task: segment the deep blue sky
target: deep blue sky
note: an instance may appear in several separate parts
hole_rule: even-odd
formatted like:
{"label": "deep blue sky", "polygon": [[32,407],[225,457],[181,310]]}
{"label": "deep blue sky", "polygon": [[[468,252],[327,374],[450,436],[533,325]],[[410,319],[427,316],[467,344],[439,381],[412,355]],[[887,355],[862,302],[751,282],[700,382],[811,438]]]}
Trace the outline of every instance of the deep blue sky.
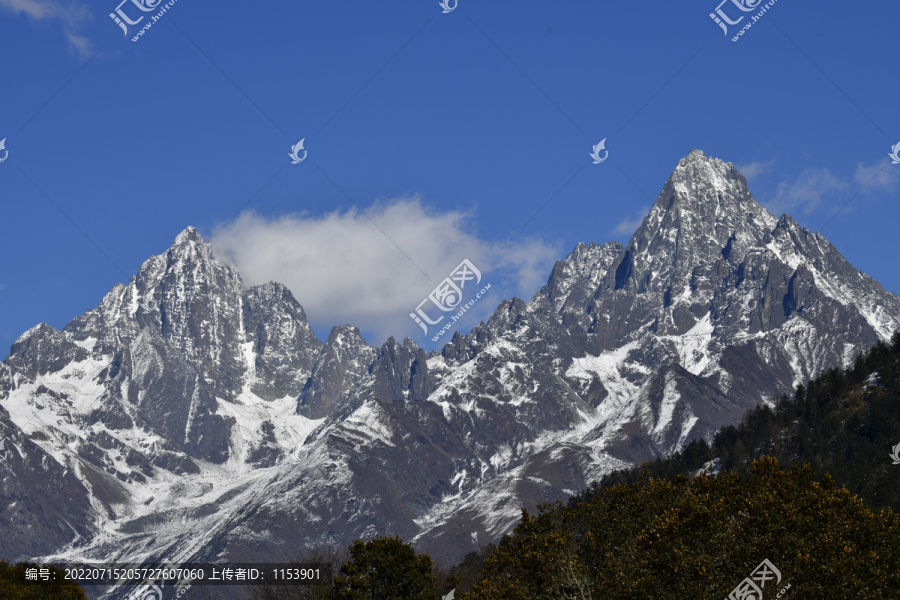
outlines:
{"label": "deep blue sky", "polygon": [[[561,259],[579,242],[627,241],[679,159],[694,147],[744,168],[755,198],[778,214],[788,212],[804,226],[822,232],[854,265],[900,293],[897,166],[886,155],[900,140],[900,82],[895,69],[900,2],[883,0],[861,7],[844,2],[780,0],[735,44],[709,18],[718,0],[672,2],[460,2],[455,11],[443,15],[437,0],[382,2],[255,2],[180,0],[135,44],[108,17],[119,1],[0,0],[0,133],[10,154],[0,169],[4,253],[0,266],[0,356],[21,332],[42,321],[58,327],[93,306],[116,282],[125,282],[150,255],[162,253],[185,226],[195,225],[207,238],[244,206],[264,222],[301,212],[307,220],[415,195],[431,216],[466,213],[460,230],[489,247],[499,247],[524,226],[517,239],[543,244],[538,267],[544,281],[554,259]],[[517,276],[499,268],[490,278],[498,291],[487,311],[502,297],[534,293],[507,283]],[[433,347],[400,309],[388,332]],[[323,339],[331,326],[303,300],[316,294],[291,287]],[[396,260],[374,276],[387,281],[411,263],[397,250]],[[595,166],[587,155],[605,137],[610,159]],[[394,224],[391,237],[415,261],[415,246]],[[287,154],[304,137],[308,160],[292,166]],[[877,179],[833,218],[875,170],[887,164]],[[381,343],[386,328],[364,327],[369,343]],[[470,252],[458,247],[446,259],[455,265]],[[354,282],[352,274],[330,268],[336,278]],[[730,2],[722,8],[734,17],[742,14]],[[426,267],[432,282],[447,275]],[[348,283],[348,296],[365,293]],[[122,10],[141,15],[130,2]]]}

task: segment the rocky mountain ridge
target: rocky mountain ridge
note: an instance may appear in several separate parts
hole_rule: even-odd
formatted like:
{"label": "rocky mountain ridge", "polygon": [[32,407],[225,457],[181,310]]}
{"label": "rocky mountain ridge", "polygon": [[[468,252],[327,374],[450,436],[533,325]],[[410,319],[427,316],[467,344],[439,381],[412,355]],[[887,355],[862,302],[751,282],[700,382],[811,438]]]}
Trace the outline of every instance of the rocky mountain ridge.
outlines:
{"label": "rocky mountain ridge", "polygon": [[[167,253],[147,260],[128,284],[115,286],[99,305],[59,331],[42,324],[19,337],[0,369],[0,443],[20,458],[0,464],[4,501],[0,516],[15,532],[0,543],[0,553],[10,557],[94,558],[109,561],[291,558],[304,546],[338,545],[379,533],[397,533],[441,559],[453,560],[504,533],[518,519],[520,506],[564,498],[613,469],[668,454],[739,419],[748,408],[772,401],[826,368],[848,364],[855,353],[900,329],[900,299],[851,266],[823,236],[804,229],[786,215],[777,219],[755,202],[735,166],[694,151],[680,161],[630,243],[580,244],[553,268],[546,285],[529,300],[503,300],[489,320],[430,354],[409,339],[370,348],[354,326],[335,326],[324,343],[314,335],[294,295],[277,282],[245,289],[238,271],[215,255],[193,227],[181,232]],[[65,481],[65,495],[39,481]]]}

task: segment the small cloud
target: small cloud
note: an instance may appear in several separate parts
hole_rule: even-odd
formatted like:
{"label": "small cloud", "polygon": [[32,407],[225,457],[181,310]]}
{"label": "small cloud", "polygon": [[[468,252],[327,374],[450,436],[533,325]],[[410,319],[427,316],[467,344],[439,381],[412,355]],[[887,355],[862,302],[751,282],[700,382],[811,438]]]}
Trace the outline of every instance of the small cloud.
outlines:
{"label": "small cloud", "polygon": [[78,3],[53,0],[0,0],[0,6],[16,14],[24,14],[35,20],[60,20],[70,25],[79,25],[89,20],[91,15],[88,7]]}
{"label": "small cloud", "polygon": [[85,60],[93,56],[96,52],[91,41],[87,37],[66,31],[66,36],[69,42],[70,49],[74,51],[78,55],[81,60]]}
{"label": "small cloud", "polygon": [[854,175],[854,182],[860,187],[865,186],[865,191],[874,191],[878,190],[893,191],[900,180],[900,170],[886,158],[878,163],[867,166],[861,163],[857,165],[856,171]]}
{"label": "small cloud", "polygon": [[71,50],[82,59],[88,58],[95,53],[93,46],[89,39],[78,32],[93,17],[88,7],[80,3],[62,0],[0,0],[0,8],[17,15],[24,15],[35,21],[57,21],[61,23]]}
{"label": "small cloud", "polygon": [[875,192],[884,191],[893,192],[900,181],[900,171],[892,168],[886,158],[870,165],[858,164],[852,178],[842,178],[835,175],[827,168],[805,170],[794,180],[779,183],[773,200],[767,203],[765,207],[775,214],[787,213],[795,216],[799,214],[808,215],[817,209],[822,208],[825,201],[830,200],[837,206],[843,205],[849,198],[858,196],[865,197]]}
{"label": "small cloud", "polygon": [[804,171],[792,182],[783,182],[779,184],[773,200],[765,205],[774,214],[786,213],[796,215],[798,210],[807,216],[817,209],[826,195],[847,191],[851,187],[849,183],[833,175],[828,169],[808,169]]}
{"label": "small cloud", "polygon": [[645,206],[636,211],[631,217],[627,217],[617,224],[613,231],[615,233],[621,235],[628,235],[629,237],[634,234],[637,229],[642,223],[647,214],[650,212],[650,207]]}
{"label": "small cloud", "polygon": [[525,238],[520,242],[509,246],[500,254],[496,268],[504,270],[512,275],[513,288],[516,294],[526,300],[546,283],[553,264],[559,258],[559,249],[540,240]]}
{"label": "small cloud", "polygon": [[770,172],[777,161],[778,160],[774,158],[768,161],[756,161],[736,166],[738,172],[742,174],[746,179],[750,180],[762,175]]}

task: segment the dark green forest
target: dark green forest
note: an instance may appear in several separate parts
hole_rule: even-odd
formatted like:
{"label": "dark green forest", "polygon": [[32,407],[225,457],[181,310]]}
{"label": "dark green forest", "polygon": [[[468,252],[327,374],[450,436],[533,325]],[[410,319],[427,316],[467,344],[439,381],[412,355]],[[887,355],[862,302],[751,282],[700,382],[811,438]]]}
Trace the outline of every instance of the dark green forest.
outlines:
{"label": "dark green forest", "polygon": [[[900,587],[900,550],[894,542],[900,533],[900,519],[890,508],[875,513],[827,475],[816,483],[808,465],[783,470],[775,458],[765,457],[752,462],[750,477],[744,478],[734,473],[667,480],[655,477],[598,488],[589,499],[572,505],[542,505],[535,516],[523,510],[523,520],[486,561],[481,580],[466,598],[473,600],[525,600],[547,598],[622,600],[633,599],[722,599],[744,584],[741,600],[781,597],[879,599],[897,598]],[[748,585],[747,579],[765,563],[769,574]]]}

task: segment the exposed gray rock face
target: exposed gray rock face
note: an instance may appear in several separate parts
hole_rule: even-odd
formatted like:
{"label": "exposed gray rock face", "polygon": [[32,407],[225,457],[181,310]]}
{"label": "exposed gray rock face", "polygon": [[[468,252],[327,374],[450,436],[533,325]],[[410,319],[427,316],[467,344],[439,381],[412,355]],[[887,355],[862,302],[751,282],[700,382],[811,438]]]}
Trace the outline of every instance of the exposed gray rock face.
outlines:
{"label": "exposed gray rock face", "polygon": [[[97,518],[119,520],[140,512],[141,503],[157,499],[134,488],[149,485],[166,470],[173,476],[201,475],[203,463],[224,465],[228,461],[262,469],[284,457],[284,439],[276,439],[274,428],[262,422],[253,439],[241,439],[237,457],[233,428],[241,429],[236,418],[221,406],[245,406],[248,393],[261,402],[296,397],[303,388],[323,345],[309,328],[304,311],[284,286],[272,283],[245,290],[237,270],[214,257],[212,250],[192,227],[179,234],[168,251],[145,262],[128,285],[115,285],[98,307],[73,320],[62,332],[42,323],[17,339],[0,369],[0,401],[18,409],[8,424],[21,427],[20,436],[36,436],[38,453],[29,460],[49,461],[69,478],[75,477],[89,499],[81,528],[58,528],[56,545],[34,545],[46,553],[87,536]],[[23,558],[24,547],[0,544],[0,555]]]}
{"label": "exposed gray rock face", "polygon": [[436,387],[436,380],[429,374],[427,362],[428,354],[416,345],[414,341],[407,338],[401,346],[391,336],[379,351],[375,361],[370,368],[372,379],[371,397],[383,402],[424,401]]}
{"label": "exposed gray rock face", "polygon": [[[79,476],[59,463],[12,422],[6,408],[0,405],[0,520],[4,524],[0,554],[7,557],[40,556],[52,553],[69,544],[86,544],[97,532],[94,523],[94,510],[91,505],[88,491]],[[79,475],[83,477],[98,480],[102,477],[87,463]]]}
{"label": "exposed gray rock face", "polygon": [[180,356],[193,365],[212,396],[232,401],[240,389],[245,368],[240,346],[243,340],[242,323],[242,284],[238,272],[227,264],[214,260],[211,249],[192,226],[180,233],[166,254],[154,257],[145,262],[128,286],[115,286],[99,307],[72,321],[64,330],[76,340],[98,339],[96,350],[104,354],[114,354],[142,334],[155,333]]}
{"label": "exposed gray rock face", "polygon": [[42,322],[18,338],[11,347],[8,364],[19,372],[31,378],[41,375],[58,371],[71,362],[84,360],[89,355],[88,351],[72,342],[64,334]]}
{"label": "exposed gray rock face", "polygon": [[[138,334],[126,350],[119,351],[113,360],[116,366],[104,379],[108,392],[106,398],[108,403],[118,403],[141,426],[159,435],[190,456],[218,463],[224,462],[228,455],[228,431],[224,420],[217,412],[216,403],[208,386],[204,385],[199,370],[155,332],[145,330]],[[122,397],[113,394],[126,389]]]}
{"label": "exposed gray rock face", "polygon": [[311,376],[307,382],[299,400],[298,413],[312,419],[321,419],[335,412],[337,408],[345,406],[350,400],[352,392],[359,389],[376,357],[377,350],[366,345],[358,328],[348,325],[333,328],[313,368]]}
{"label": "exposed gray rock face", "polygon": [[305,312],[288,289],[280,283],[270,283],[250,288],[243,294],[243,317],[247,340],[253,343],[253,350],[256,357],[253,367],[256,376],[250,390],[262,399],[273,400],[290,396],[297,397],[305,386],[323,346],[308,324]]}
{"label": "exposed gray rock face", "polygon": [[[0,405],[9,407],[9,440],[24,432],[49,459],[68,466],[87,491],[94,519],[120,534],[92,541],[80,554],[96,558],[144,556],[248,559],[258,554],[289,559],[303,546],[346,545],[358,537],[397,533],[443,560],[453,560],[506,532],[518,519],[520,506],[564,498],[610,470],[671,453],[740,419],[746,410],[775,399],[825,369],[847,364],[857,352],[900,331],[900,299],[854,268],[819,234],[807,231],[785,215],[777,219],[755,202],[735,166],[693,151],[679,163],[630,243],[581,244],[554,268],[545,286],[530,300],[503,300],[488,321],[430,354],[409,339],[371,348],[352,325],[334,327],[324,345],[310,330],[303,309],[285,287],[272,283],[244,290],[235,269],[217,259],[193,228],[181,233],[167,253],[147,261],[127,286],[116,286],[98,306],[59,331],[41,325],[18,340],[0,371]],[[47,548],[91,535],[84,519],[82,533],[48,537]],[[0,553],[25,550],[0,541]]]}

